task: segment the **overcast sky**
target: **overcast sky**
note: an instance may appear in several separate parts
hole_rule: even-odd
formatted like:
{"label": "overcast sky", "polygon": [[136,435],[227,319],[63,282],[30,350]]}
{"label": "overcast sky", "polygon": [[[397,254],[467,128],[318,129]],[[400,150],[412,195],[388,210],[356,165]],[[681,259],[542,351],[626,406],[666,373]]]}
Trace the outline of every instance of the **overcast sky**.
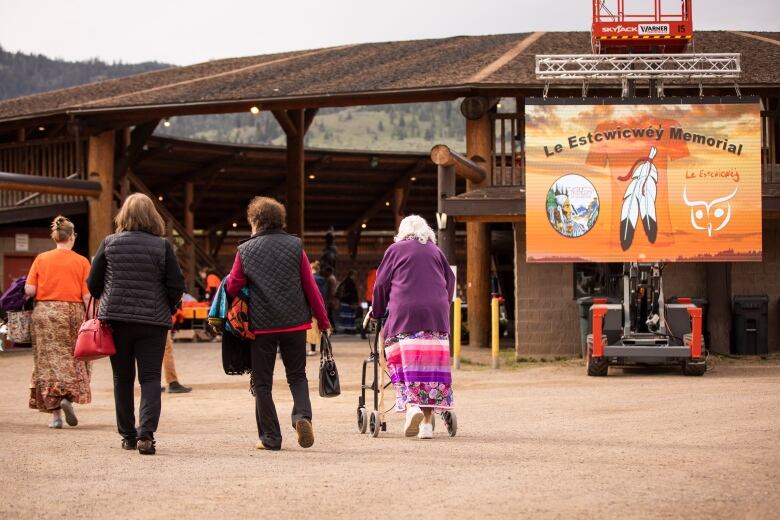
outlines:
{"label": "overcast sky", "polygon": [[[591,22],[591,0],[351,0],[206,0],[0,0],[0,45],[7,50],[41,54],[69,60],[81,60],[96,57],[109,61],[139,62],[153,60],[183,65],[219,58],[323,47],[351,43],[432,38],[469,34],[490,34],[534,31],[589,30]],[[693,0],[694,30],[732,29],[741,30],[780,31],[780,0]],[[626,0],[627,12],[634,4],[652,6],[652,0]],[[663,0],[674,5],[680,0]]]}

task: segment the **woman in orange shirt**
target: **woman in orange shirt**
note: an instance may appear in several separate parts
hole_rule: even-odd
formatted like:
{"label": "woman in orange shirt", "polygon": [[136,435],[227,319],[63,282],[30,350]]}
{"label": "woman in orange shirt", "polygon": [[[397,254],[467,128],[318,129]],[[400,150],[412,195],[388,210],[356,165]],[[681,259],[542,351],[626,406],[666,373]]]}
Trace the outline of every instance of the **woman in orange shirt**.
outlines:
{"label": "woman in orange shirt", "polygon": [[53,414],[49,428],[62,429],[62,412],[69,426],[76,426],[78,422],[72,403],[85,404],[91,403],[90,379],[91,363],[76,361],[73,357],[74,350],[79,328],[83,320],[85,306],[89,299],[89,292],[86,285],[90,264],[86,258],[72,251],[76,237],[73,222],[59,215],[51,225],[51,237],[56,243],[56,248],[38,255],[34,261],[27,278],[25,289],[27,295],[37,300],[33,311],[31,328],[34,363],[29,404],[30,408]]}

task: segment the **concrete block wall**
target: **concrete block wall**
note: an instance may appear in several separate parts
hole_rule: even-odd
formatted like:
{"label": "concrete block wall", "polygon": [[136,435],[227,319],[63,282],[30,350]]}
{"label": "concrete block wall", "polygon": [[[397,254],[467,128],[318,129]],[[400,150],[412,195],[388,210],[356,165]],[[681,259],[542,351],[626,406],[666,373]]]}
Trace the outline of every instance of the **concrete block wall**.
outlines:
{"label": "concrete block wall", "polygon": [[769,324],[769,352],[780,352],[780,306],[778,302],[780,298],[780,220],[763,219],[763,259],[762,263],[754,262],[741,262],[732,264],[731,278],[732,282],[732,292],[733,296],[767,294],[769,297],[769,308],[768,312]]}
{"label": "concrete block wall", "polygon": [[533,357],[578,356],[580,352],[580,339],[578,309],[573,298],[573,264],[543,264],[527,263],[525,259],[525,221],[514,225],[516,250],[515,267],[516,352],[518,356]]}

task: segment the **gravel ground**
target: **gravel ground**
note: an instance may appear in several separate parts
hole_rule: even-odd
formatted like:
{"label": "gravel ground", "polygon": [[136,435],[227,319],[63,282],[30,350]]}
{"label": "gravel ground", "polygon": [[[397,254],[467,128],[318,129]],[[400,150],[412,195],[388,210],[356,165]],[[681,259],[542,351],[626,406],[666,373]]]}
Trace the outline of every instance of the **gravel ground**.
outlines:
{"label": "gravel ground", "polygon": [[286,419],[292,406],[279,361],[276,379],[277,405],[286,435],[282,452],[256,451],[253,404],[246,377],[224,376],[217,344],[176,344],[176,361],[181,381],[195,388],[189,395],[164,395],[156,457],[146,457],[122,450],[115,429],[109,361],[96,361],[93,377],[93,404],[78,407],[79,427],[53,431],[46,428],[47,416],[27,409],[27,390],[32,362],[30,353],[0,354],[0,500],[0,518],[201,518],[205,517],[322,518],[516,518],[645,518],[652,517],[779,518],[780,506],[780,366],[771,363],[721,364],[702,378],[683,377],[677,370],[645,372],[613,370],[607,379],[588,378],[576,363],[539,364],[497,372],[472,364],[454,375],[459,432],[453,439],[439,429],[433,441],[402,438],[402,415],[388,417],[388,431],[376,439],[356,433],[354,420],[364,343],[337,338],[334,345],[342,381],[342,397],[325,400],[316,396],[317,363],[309,363],[316,441],[310,450],[299,449]]}

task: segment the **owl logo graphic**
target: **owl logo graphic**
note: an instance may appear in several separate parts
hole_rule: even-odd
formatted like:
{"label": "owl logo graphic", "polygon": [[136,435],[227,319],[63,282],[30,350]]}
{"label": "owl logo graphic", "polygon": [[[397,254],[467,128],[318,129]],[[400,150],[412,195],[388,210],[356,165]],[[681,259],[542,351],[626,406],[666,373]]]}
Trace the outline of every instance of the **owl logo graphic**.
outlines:
{"label": "owl logo graphic", "polygon": [[719,231],[725,228],[729,222],[731,217],[731,206],[728,202],[737,194],[738,187],[729,195],[715,199],[710,202],[702,201],[690,201],[687,196],[687,186],[684,186],[683,197],[685,204],[691,208],[691,224],[694,229],[699,230],[707,230],[708,236],[712,237],[713,231]]}

